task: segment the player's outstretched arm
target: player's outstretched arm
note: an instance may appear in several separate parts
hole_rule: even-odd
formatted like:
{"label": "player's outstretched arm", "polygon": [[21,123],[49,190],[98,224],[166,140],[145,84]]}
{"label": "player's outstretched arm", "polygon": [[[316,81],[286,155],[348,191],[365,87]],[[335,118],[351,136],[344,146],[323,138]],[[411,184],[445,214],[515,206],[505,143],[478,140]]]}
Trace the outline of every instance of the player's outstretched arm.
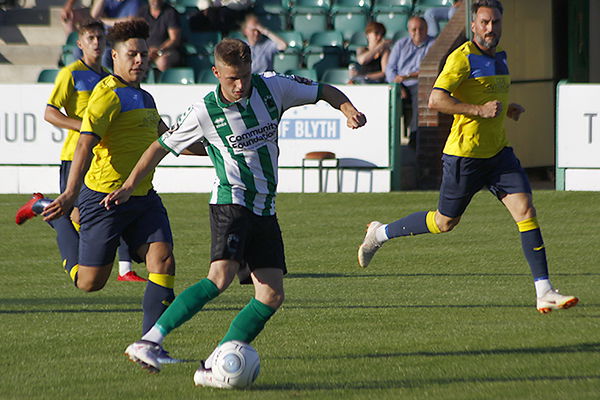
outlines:
{"label": "player's outstretched arm", "polygon": [[96,136],[89,134],[83,134],[79,137],[74,154],[65,191],[56,198],[52,203],[45,207],[43,213],[44,221],[49,221],[57,218],[63,215],[67,215],[71,212],[74,203],[79,194],[83,181],[85,175],[89,168],[93,155],[92,150],[99,140]]}
{"label": "player's outstretched arm", "polygon": [[79,131],[81,127],[81,120],[69,117],[56,108],[48,105],[45,110],[44,119],[51,124],[57,127],[61,128],[74,130]]}
{"label": "player's outstretched arm", "polygon": [[428,107],[433,110],[447,114],[458,114],[476,117],[487,118],[493,118],[500,114],[502,110],[502,104],[500,101],[494,100],[488,102],[482,105],[469,104],[460,102],[459,100],[453,97],[446,91],[434,88],[431,93],[429,99]]}
{"label": "player's outstretched arm", "polygon": [[140,158],[122,187],[110,193],[100,202],[108,210],[113,204],[118,205],[128,201],[132,193],[142,179],[150,173],[168,153],[168,151],[162,147],[158,141],[154,141],[147,149]]}
{"label": "player's outstretched arm", "polygon": [[366,123],[366,118],[364,114],[358,111],[350,101],[347,96],[338,89],[328,84],[322,84],[321,94],[319,100],[323,100],[330,104],[334,108],[339,110],[347,117],[347,126],[352,129],[355,129],[364,126]]}

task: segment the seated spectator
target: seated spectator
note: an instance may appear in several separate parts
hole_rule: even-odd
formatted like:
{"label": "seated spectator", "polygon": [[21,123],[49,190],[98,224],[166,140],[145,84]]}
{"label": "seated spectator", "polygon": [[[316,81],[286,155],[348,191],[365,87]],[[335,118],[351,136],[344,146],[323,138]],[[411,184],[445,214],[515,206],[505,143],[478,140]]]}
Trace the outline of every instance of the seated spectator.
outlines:
{"label": "seated spectator", "polygon": [[161,72],[178,64],[181,59],[181,29],[179,21],[179,15],[175,9],[163,0],[148,0],[148,4],[140,9],[138,16],[146,20],[149,26],[149,35],[147,42],[149,49],[149,58]]}
{"label": "seated spectator", "polygon": [[411,144],[415,145],[417,126],[418,104],[418,79],[420,63],[435,40],[431,37],[427,35],[427,23],[423,18],[415,16],[410,18],[407,25],[409,35],[398,40],[392,48],[386,70],[386,78],[389,83],[400,83],[402,86],[402,98],[408,100],[405,104],[410,104],[410,110],[407,110],[411,116],[410,122]]}
{"label": "seated spectator", "polygon": [[385,71],[387,66],[390,53],[390,44],[388,40],[385,40],[386,29],[383,24],[376,22],[369,22],[365,29],[365,33],[368,43],[368,47],[359,47],[356,52],[356,56],[358,64],[355,69],[353,68],[350,69],[350,79],[351,83],[380,83],[385,82]]}
{"label": "seated spectator", "polygon": [[225,36],[231,31],[238,29],[240,23],[252,5],[253,0],[197,0],[197,7],[200,11],[190,16],[189,20],[190,24],[191,31],[219,31]]}
{"label": "seated spectator", "polygon": [[422,17],[426,20],[428,27],[428,35],[432,37],[436,37],[440,34],[440,29],[439,24],[443,21],[449,21],[455,13],[458,8],[461,4],[463,0],[454,0],[452,7],[435,7],[427,9],[424,13]]}
{"label": "seated spectator", "polygon": [[141,8],[145,5],[144,0],[95,0],[90,11],[92,18],[99,19],[107,26],[112,26],[117,22],[121,22],[136,16]]}
{"label": "seated spectator", "polygon": [[90,18],[89,8],[85,7],[81,7],[81,5],[76,6],[77,0],[66,0],[61,11],[61,19],[65,32],[67,35],[75,31],[79,24],[86,20]]}
{"label": "seated spectator", "polygon": [[273,62],[274,56],[278,51],[282,51],[286,49],[287,45],[286,41],[260,24],[258,19],[254,14],[249,14],[242,24],[242,32],[246,39],[246,41],[250,47],[252,56],[252,73],[255,74],[273,70]]}

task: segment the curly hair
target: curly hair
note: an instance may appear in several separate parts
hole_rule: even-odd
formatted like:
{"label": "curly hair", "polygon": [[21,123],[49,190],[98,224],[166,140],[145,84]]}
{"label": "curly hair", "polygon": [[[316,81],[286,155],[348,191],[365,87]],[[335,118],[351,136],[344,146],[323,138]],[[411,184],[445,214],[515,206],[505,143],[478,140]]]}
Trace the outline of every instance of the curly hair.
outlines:
{"label": "curly hair", "polygon": [[86,32],[88,32],[94,30],[100,30],[104,33],[104,27],[103,23],[99,20],[93,19],[86,19],[77,25],[77,31],[80,36]]}
{"label": "curly hair", "polygon": [[238,66],[252,63],[250,47],[244,42],[238,39],[226,38],[218,43],[215,47],[214,52],[215,61],[218,60],[229,66]]}
{"label": "curly hair", "polygon": [[144,19],[136,18],[124,22],[120,22],[115,24],[109,29],[107,37],[108,41],[112,43],[113,45],[117,43],[126,41],[133,38],[142,39],[146,40],[149,36],[149,25]]}
{"label": "curly hair", "polygon": [[502,16],[503,12],[503,7],[500,1],[498,0],[475,0],[472,5],[471,8],[472,15],[475,16],[480,8],[483,7],[493,8],[497,9],[500,13]]}

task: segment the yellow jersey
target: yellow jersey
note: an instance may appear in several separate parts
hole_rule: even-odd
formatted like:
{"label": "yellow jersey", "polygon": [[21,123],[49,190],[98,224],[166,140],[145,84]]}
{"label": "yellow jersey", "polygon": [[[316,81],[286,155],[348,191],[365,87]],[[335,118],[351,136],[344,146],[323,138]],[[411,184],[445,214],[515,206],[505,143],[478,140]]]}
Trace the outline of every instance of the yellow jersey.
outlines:
{"label": "yellow jersey", "polygon": [[[56,78],[54,87],[47,104],[59,110],[64,109],[67,116],[76,119],[81,120],[87,106],[89,97],[96,84],[102,79],[108,75],[108,71],[103,68],[101,75],[93,70],[81,59],[61,69]],[[61,152],[60,159],[64,161],[71,161],[79,136],[79,131],[68,130],[67,136],[64,142]]]}
{"label": "yellow jersey", "polygon": [[449,55],[442,71],[434,84],[434,89],[444,90],[463,103],[481,105],[492,100],[499,100],[502,104],[502,112],[494,118],[484,118],[455,114],[450,134],[446,142],[443,152],[449,155],[478,158],[491,158],[508,145],[504,125],[508,103],[510,79],[505,51],[498,47],[494,58],[481,52],[474,42],[470,41],[463,44]]}
{"label": "yellow jersey", "polygon": [[[87,187],[98,192],[110,193],[122,185],[143,153],[158,136],[158,126],[160,119],[153,97],[147,92],[142,89],[129,86],[113,75],[109,75],[97,84],[90,97],[88,105],[82,121],[81,134],[93,134],[101,140],[93,149],[93,159],[84,181]],[[152,187],[153,171],[142,180],[133,193],[136,196],[146,195]]]}

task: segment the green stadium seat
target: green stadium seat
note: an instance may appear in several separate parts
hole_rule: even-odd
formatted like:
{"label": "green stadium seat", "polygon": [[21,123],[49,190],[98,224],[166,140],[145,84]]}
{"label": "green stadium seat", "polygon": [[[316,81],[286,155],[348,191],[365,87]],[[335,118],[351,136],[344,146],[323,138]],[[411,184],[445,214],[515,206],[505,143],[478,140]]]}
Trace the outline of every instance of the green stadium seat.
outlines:
{"label": "green stadium seat", "polygon": [[347,48],[349,51],[354,51],[354,52],[360,47],[366,47],[368,46],[368,42],[366,36],[363,32],[355,32],[351,37],[348,43]]}
{"label": "green stadium seat", "polygon": [[320,32],[327,30],[327,14],[305,13],[307,14],[296,14],[292,15],[291,20],[294,31],[301,33],[305,38],[309,38],[313,33]]}
{"label": "green stadium seat", "polygon": [[152,68],[149,68],[149,69],[146,74],[142,81],[143,83],[150,84],[154,84],[158,82],[158,72]]}
{"label": "green stadium seat", "polygon": [[194,69],[190,67],[178,67],[176,68],[170,68],[165,71],[161,74],[160,81],[161,84],[195,84],[195,78]]}
{"label": "green stadium seat", "polygon": [[246,38],[241,31],[232,31],[228,33],[227,37],[229,38],[238,39],[244,41],[246,41]]}
{"label": "green stadium seat", "polygon": [[450,0],[416,0],[415,2],[415,6],[418,7],[422,6],[431,7],[451,7],[454,1]]}
{"label": "green stadium seat", "polygon": [[283,11],[277,14],[271,13],[257,14],[257,16],[262,25],[269,29],[273,31],[277,31],[286,30],[288,27],[288,20],[287,22],[288,16],[287,11]]}
{"label": "green stadium seat", "polygon": [[321,79],[323,74],[325,70],[335,68],[339,68],[341,64],[341,58],[339,54],[333,53],[312,53],[305,55],[305,60],[306,68],[315,70],[317,74],[318,79]]}
{"label": "green stadium seat", "polygon": [[38,83],[54,83],[54,82],[59,71],[58,69],[43,69],[39,74],[37,80]]}
{"label": "green stadium seat", "polygon": [[314,81],[317,81],[318,77],[317,76],[316,70],[312,69],[290,69],[285,72],[285,74],[289,75],[293,75],[303,77],[310,79]]}
{"label": "green stadium seat", "polygon": [[411,15],[406,13],[384,12],[379,13],[374,13],[373,17],[375,21],[382,23],[386,28],[386,38],[391,38],[398,32],[407,32],[407,22]]}
{"label": "green stadium seat", "polygon": [[257,14],[268,13],[274,14],[287,13],[289,6],[289,2],[286,0],[256,0],[254,5],[254,9]]}
{"label": "green stadium seat", "polygon": [[322,76],[321,81],[326,83],[335,84],[347,84],[349,80],[349,73],[347,68],[334,68],[325,70]]}
{"label": "green stadium seat", "polygon": [[375,0],[373,7],[373,13],[385,12],[404,13],[410,14],[413,10],[412,0]]}
{"label": "green stadium seat", "polygon": [[207,84],[217,84],[219,83],[217,78],[214,74],[212,70],[213,69],[203,69],[199,70],[196,70],[196,83]]}
{"label": "green stadium seat", "polygon": [[296,69],[301,67],[302,59],[302,55],[299,53],[295,53],[279,52],[274,56],[273,63],[274,70],[277,72],[284,72],[291,69]]}
{"label": "green stadium seat", "polygon": [[214,47],[221,39],[221,34],[218,32],[191,32],[188,41],[197,47],[205,49],[208,53],[212,53]]}
{"label": "green stadium seat", "polygon": [[76,43],[78,39],[78,32],[74,31],[75,32],[71,32],[67,37],[65,44],[68,45],[72,45],[76,46]]}
{"label": "green stadium seat", "polygon": [[367,14],[361,13],[347,12],[332,14],[332,22],[334,30],[338,31],[342,33],[345,40],[349,41],[353,34],[359,32],[362,34],[364,31],[368,18]]}
{"label": "green stadium seat", "polygon": [[331,7],[331,0],[295,0],[291,12],[292,14],[301,13],[316,13],[327,14]]}
{"label": "green stadium seat", "polygon": [[300,32],[292,31],[281,31],[277,33],[281,38],[285,40],[288,45],[288,47],[286,50],[287,53],[301,52],[304,48],[304,40],[302,35]]}
{"label": "green stadium seat", "polygon": [[331,14],[344,13],[350,12],[351,13],[358,13],[369,14],[372,6],[371,0],[335,0],[331,7]]}
{"label": "green stadium seat", "polygon": [[344,40],[343,36],[341,32],[333,31],[325,31],[323,32],[317,32],[311,35],[308,45],[305,49],[305,53],[310,53],[335,52],[341,53],[343,49],[344,45]]}

